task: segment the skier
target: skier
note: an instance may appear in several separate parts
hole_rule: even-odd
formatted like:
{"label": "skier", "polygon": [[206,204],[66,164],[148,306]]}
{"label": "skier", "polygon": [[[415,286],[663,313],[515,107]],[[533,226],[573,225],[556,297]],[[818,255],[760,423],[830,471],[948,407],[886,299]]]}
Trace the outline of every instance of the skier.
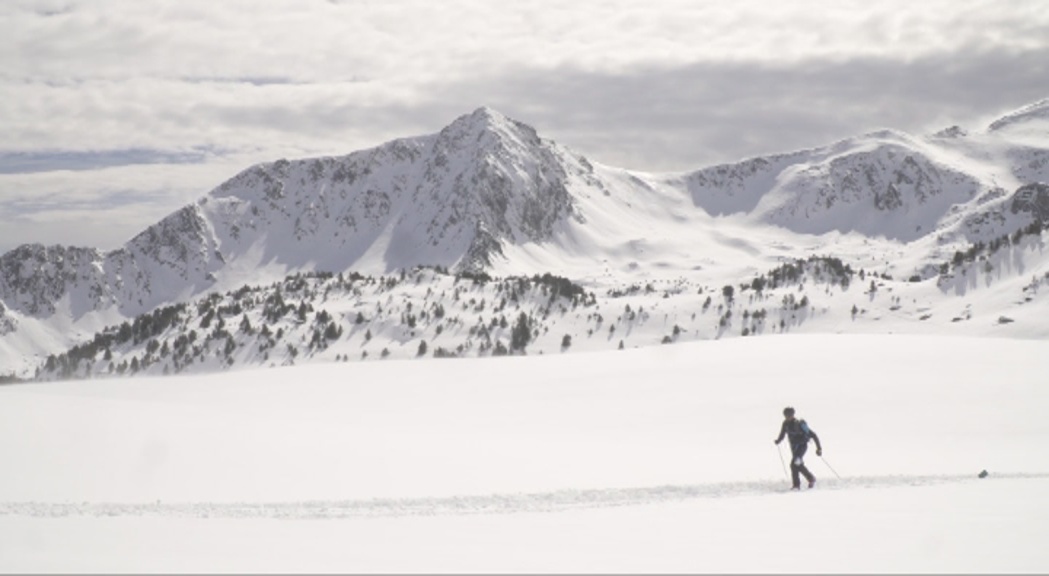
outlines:
{"label": "skier", "polygon": [[807,468],[804,464],[803,459],[810,438],[815,441],[817,457],[822,455],[822,450],[819,438],[809,427],[804,419],[795,419],[795,411],[793,407],[786,407],[783,411],[784,419],[779,436],[774,442],[778,445],[787,435],[790,444],[792,455],[791,465],[792,485],[792,490],[800,490],[800,479],[799,474],[804,476],[808,482],[808,488],[813,488],[816,478]]}

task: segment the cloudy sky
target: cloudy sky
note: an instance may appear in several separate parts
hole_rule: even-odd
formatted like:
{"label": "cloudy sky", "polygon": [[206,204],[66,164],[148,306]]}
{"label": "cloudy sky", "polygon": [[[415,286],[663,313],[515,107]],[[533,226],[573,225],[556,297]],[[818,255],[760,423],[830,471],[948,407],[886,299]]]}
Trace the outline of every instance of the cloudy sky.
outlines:
{"label": "cloudy sky", "polygon": [[921,134],[955,124],[976,130],[1004,113],[1049,96],[1049,2],[945,0],[735,0],[728,2],[689,0],[525,0],[509,3],[467,0],[3,0],[0,9],[0,253],[28,241],[111,248],[255,162],[350,152],[395,138],[433,132],[480,105],[488,105],[603,163],[647,171],[687,170],[761,154],[812,146],[887,126]]}

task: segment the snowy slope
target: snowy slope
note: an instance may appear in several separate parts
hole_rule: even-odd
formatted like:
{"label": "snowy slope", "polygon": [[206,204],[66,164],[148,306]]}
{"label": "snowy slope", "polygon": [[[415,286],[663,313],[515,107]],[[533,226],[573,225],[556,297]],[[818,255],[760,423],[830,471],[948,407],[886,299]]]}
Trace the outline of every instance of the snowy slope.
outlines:
{"label": "snowy slope", "polygon": [[924,278],[915,269],[896,279],[882,271],[896,254],[871,252],[858,270],[833,257],[812,256],[802,260],[789,260],[722,285],[684,278],[646,279],[625,283],[615,276],[579,283],[552,275],[493,278],[422,268],[387,276],[313,274],[292,276],[282,281],[209,296],[186,305],[171,306],[109,328],[63,354],[47,358],[37,376],[42,379],[236,370],[258,366],[283,366],[322,361],[378,361],[427,357],[485,357],[509,354],[556,355],[738,337],[766,337],[794,333],[887,333],[958,334],[1035,339],[1049,339],[1049,260],[1045,255],[1045,231],[947,257]]}
{"label": "snowy slope", "polygon": [[[668,183],[684,185],[688,189],[696,205],[713,214],[745,214],[753,220],[773,224],[802,234],[822,234],[833,231],[852,232],[909,243],[933,234],[946,239],[987,240],[1030,223],[1031,218],[1013,218],[1006,209],[1017,188],[1032,183],[1049,181],[1049,144],[1044,137],[1039,146],[1017,143],[995,132],[973,135],[950,131],[927,137],[915,137],[896,131],[886,130],[839,142],[831,146],[703,169],[673,178]],[[996,225],[979,227],[993,216],[998,217]]]}

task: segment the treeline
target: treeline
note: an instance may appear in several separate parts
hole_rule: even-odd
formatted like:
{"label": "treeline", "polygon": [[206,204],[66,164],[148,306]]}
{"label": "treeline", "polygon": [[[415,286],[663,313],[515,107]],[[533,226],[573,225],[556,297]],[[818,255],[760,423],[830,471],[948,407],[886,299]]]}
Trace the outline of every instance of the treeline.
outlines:
{"label": "treeline", "polygon": [[[539,323],[557,301],[562,309],[596,303],[596,297],[571,280],[548,273],[529,277],[511,277],[496,280],[484,273],[456,273],[450,295],[435,286],[428,288],[421,306],[414,308],[412,299],[393,301],[382,295],[403,283],[436,282],[440,276],[451,276],[444,267],[418,267],[388,276],[370,277],[355,272],[335,274],[327,272],[296,273],[266,286],[244,286],[236,290],[206,295],[191,303],[163,307],[95,334],[91,340],[49,357],[37,370],[36,379],[88,377],[97,374],[136,374],[162,362],[163,370],[153,369],[151,373],[180,373],[192,365],[209,361],[225,368],[234,364],[236,358],[251,358],[268,364],[271,353],[279,353],[278,362],[293,363],[302,354],[316,354],[344,337],[345,329],[360,325],[366,343],[373,338],[371,327],[383,330],[403,329],[393,338],[421,338],[417,328],[440,335],[446,326],[462,325],[458,317],[446,318],[446,306],[481,312],[486,306],[483,294],[491,297],[492,324],[471,331],[471,336],[480,336],[480,352],[496,355],[522,352],[538,332]],[[487,331],[510,325],[501,313],[508,307],[519,308],[526,300],[536,315],[520,313],[504,344]],[[339,299],[339,292],[357,300],[358,310],[336,316],[319,306],[330,297]],[[473,346],[469,341],[451,350],[438,347],[432,352],[435,357],[459,356]],[[487,288],[480,294],[472,294],[470,288],[454,285],[463,279]],[[430,352],[424,339],[420,344],[421,354]],[[381,358],[390,355],[384,348]]]}
{"label": "treeline", "polygon": [[[823,256],[813,256],[805,260],[798,259],[792,262],[785,263],[774,269],[752,279],[750,283],[741,285],[743,289],[750,289],[760,293],[765,290],[778,288],[799,283],[808,275],[812,275],[815,280],[841,286],[844,290],[850,285],[854,272],[851,266],[842,262],[839,258]],[[731,299],[732,292],[723,288],[723,293]]]}
{"label": "treeline", "polygon": [[943,262],[939,268],[940,275],[945,276],[950,273],[952,269],[957,269],[967,264],[973,263],[982,256],[990,256],[1002,249],[1019,243],[1025,236],[1034,235],[1040,235],[1047,225],[1041,221],[1035,220],[1025,227],[1018,229],[1011,235],[1005,234],[994,239],[987,243],[981,242],[972,243],[965,251],[957,250],[949,262]]}
{"label": "treeline", "polygon": [[161,334],[173,326],[179,321],[186,309],[185,303],[160,308],[137,317],[130,323],[126,321],[116,327],[108,328],[96,334],[91,341],[73,347],[63,354],[48,356],[43,367],[44,372],[62,377],[70,377],[77,371],[81,362],[94,362],[101,354],[104,361],[112,360],[112,347],[127,345],[133,346],[150,340]]}

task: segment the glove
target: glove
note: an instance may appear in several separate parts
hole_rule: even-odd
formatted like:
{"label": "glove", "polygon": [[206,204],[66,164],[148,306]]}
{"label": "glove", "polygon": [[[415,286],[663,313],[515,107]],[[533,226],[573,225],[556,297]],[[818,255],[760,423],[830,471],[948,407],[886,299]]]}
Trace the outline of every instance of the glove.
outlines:
{"label": "glove", "polygon": [[822,456],[822,449],[817,449],[816,452],[817,456]]}
{"label": "glove", "polygon": [[774,444],[778,445],[781,441],[779,440],[774,440]]}

